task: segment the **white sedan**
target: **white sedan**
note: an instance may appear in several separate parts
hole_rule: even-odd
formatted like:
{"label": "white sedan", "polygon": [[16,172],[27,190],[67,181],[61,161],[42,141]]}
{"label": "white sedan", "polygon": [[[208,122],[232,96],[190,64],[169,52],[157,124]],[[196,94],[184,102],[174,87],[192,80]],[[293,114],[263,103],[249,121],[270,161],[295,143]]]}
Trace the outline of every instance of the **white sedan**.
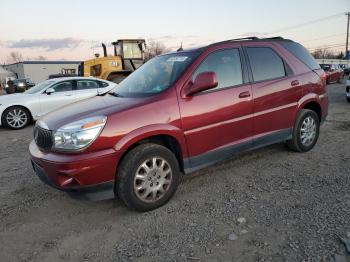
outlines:
{"label": "white sedan", "polygon": [[12,129],[19,129],[23,128],[30,123],[38,119],[42,116],[50,112],[63,107],[69,104],[85,99],[93,97],[99,94],[103,94],[118,86],[115,83],[99,79],[87,77],[69,77],[65,78],[59,78],[47,80],[38,84],[30,89],[23,93],[0,96],[0,126],[2,125]]}

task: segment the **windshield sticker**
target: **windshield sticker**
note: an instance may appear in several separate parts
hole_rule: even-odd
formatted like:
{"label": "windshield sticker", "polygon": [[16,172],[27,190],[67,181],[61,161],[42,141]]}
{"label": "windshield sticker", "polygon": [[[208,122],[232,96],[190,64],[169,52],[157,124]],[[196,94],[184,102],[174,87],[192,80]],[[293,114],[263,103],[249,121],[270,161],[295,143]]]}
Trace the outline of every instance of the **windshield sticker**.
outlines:
{"label": "windshield sticker", "polygon": [[171,57],[166,61],[169,62],[183,62],[189,57],[185,56],[173,56],[175,57]]}

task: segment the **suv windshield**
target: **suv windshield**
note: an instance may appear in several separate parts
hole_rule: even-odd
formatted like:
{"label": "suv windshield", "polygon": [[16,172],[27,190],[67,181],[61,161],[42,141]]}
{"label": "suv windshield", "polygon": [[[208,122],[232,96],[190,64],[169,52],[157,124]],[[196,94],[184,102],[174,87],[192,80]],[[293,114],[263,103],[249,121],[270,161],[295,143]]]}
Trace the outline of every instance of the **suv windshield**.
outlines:
{"label": "suv windshield", "polygon": [[44,81],[38,84],[26,91],[24,92],[27,94],[33,94],[37,93],[41,91],[52,84],[56,82],[51,80],[52,81],[45,80],[47,81]]}
{"label": "suv windshield", "polygon": [[157,94],[165,90],[173,84],[181,75],[188,66],[196,59],[200,52],[180,52],[182,53],[177,53],[159,56],[150,60],[133,73],[117,86],[110,94],[125,97],[143,97]]}

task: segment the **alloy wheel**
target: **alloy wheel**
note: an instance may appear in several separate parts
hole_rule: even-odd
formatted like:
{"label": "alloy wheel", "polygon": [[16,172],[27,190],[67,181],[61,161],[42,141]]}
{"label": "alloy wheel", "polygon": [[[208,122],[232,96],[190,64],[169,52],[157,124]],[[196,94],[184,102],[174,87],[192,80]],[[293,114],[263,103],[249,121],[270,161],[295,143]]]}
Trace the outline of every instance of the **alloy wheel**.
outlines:
{"label": "alloy wheel", "polygon": [[24,110],[17,108],[8,112],[8,113],[6,116],[6,120],[8,125],[13,128],[18,129],[24,127],[28,122],[28,118],[27,114]]}
{"label": "alloy wheel", "polygon": [[151,203],[155,202],[161,199],[166,193],[170,188],[172,181],[172,171],[169,163],[164,159],[160,157],[153,157],[143,162],[138,168],[135,175],[134,180],[134,191],[136,195],[141,201]]}
{"label": "alloy wheel", "polygon": [[316,123],[313,117],[309,116],[305,118],[301,126],[300,133],[300,137],[301,143],[305,146],[309,146],[313,143],[316,136]]}

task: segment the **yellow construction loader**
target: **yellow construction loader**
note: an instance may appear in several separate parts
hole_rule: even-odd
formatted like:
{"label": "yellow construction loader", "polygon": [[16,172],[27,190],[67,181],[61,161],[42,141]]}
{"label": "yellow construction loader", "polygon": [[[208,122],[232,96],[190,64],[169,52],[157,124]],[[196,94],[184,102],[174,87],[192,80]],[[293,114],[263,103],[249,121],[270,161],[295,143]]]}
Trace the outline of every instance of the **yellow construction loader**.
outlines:
{"label": "yellow construction loader", "polygon": [[83,62],[80,68],[80,74],[84,76],[91,76],[119,83],[125,78],[139,67],[144,63],[144,51],[146,47],[145,39],[122,39],[112,43],[114,50],[114,55],[112,56],[107,54],[107,50],[106,45],[102,43],[103,53],[103,58],[99,54],[95,54],[95,58]]}

